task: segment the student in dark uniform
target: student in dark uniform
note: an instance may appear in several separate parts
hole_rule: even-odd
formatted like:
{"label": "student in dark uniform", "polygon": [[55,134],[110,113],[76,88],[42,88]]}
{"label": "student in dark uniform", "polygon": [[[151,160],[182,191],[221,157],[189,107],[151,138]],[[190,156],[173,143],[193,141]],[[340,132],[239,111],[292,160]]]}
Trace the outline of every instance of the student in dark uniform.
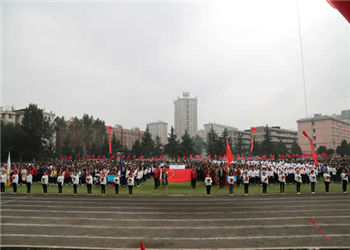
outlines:
{"label": "student in dark uniform", "polygon": [[245,170],[242,176],[243,184],[244,184],[245,196],[249,195],[248,194],[248,190],[250,181],[250,177],[247,170]]}
{"label": "student in dark uniform", "polygon": [[26,176],[26,182],[27,190],[27,194],[30,194],[31,192],[31,185],[33,181],[33,178],[31,173],[29,171]]}
{"label": "student in dark uniform", "polygon": [[191,185],[194,190],[196,187],[197,172],[195,168],[196,167],[193,167],[191,173]]}
{"label": "student in dark uniform", "polygon": [[87,192],[88,195],[91,195],[92,191],[93,178],[89,172],[88,172],[86,176]]}
{"label": "student in dark uniform", "polygon": [[342,183],[343,193],[347,193],[347,185],[349,181],[349,179],[348,172],[347,174],[345,169],[343,169],[341,175],[340,175]]}

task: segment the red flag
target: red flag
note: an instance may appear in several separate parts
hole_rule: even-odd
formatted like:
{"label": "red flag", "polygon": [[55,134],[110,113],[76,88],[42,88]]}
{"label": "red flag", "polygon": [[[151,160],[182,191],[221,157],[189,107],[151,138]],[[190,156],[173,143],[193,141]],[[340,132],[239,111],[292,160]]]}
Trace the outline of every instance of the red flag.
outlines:
{"label": "red flag", "polygon": [[217,155],[215,153],[215,159],[217,159]]}
{"label": "red flag", "polygon": [[95,158],[95,155],[93,153],[92,158]]}
{"label": "red flag", "polygon": [[109,143],[109,153],[112,154],[111,143],[111,132],[113,128],[111,127],[113,126],[107,126],[108,133]]}
{"label": "red flag", "polygon": [[314,147],[312,138],[309,137],[305,131],[302,132],[304,136],[308,138],[311,148],[312,152],[312,156],[314,160],[314,163],[317,165],[318,164],[317,155],[315,151],[315,148]]}
{"label": "red flag", "polygon": [[135,159],[136,157],[136,155],[133,155],[132,159]]}
{"label": "red flag", "polygon": [[250,154],[252,153],[254,144],[254,139],[256,128],[255,127],[251,127],[252,135],[251,145]]}
{"label": "red flag", "polygon": [[169,169],[168,172],[168,181],[171,182],[186,182],[191,180],[191,175],[192,169]]}
{"label": "red flag", "polygon": [[103,155],[102,158],[105,159],[105,155]]}
{"label": "red flag", "polygon": [[146,250],[144,246],[142,241],[141,240],[140,245],[141,250]]}
{"label": "red flag", "polygon": [[130,158],[130,155],[128,155],[126,159],[127,160],[131,159]]}
{"label": "red flag", "polygon": [[198,158],[201,159],[201,155],[199,155]]}
{"label": "red flag", "polygon": [[287,159],[288,158],[290,158],[292,157],[288,154],[286,154]]}
{"label": "red flag", "polygon": [[265,162],[266,160],[266,158],[264,154],[262,157],[262,158]]}
{"label": "red flag", "polygon": [[142,160],[143,159],[143,155],[140,155],[142,156],[138,159]]}
{"label": "red flag", "polygon": [[185,160],[185,156],[183,156],[183,160]]}
{"label": "red flag", "polygon": [[228,167],[233,160],[234,162],[234,158],[231,151],[228,141],[227,142],[226,147],[226,151],[227,159],[226,166]]}
{"label": "red flag", "polygon": [[208,154],[207,159],[210,159],[212,157],[209,155]]}
{"label": "red flag", "polygon": [[237,155],[237,159],[240,159],[241,158],[239,154]]}
{"label": "red flag", "polygon": [[159,159],[158,158],[157,154],[155,157],[155,160]]}
{"label": "red flag", "polygon": [[162,158],[162,154],[159,158],[160,161]]}
{"label": "red flag", "polygon": [[192,153],[189,157],[192,159],[193,156]]}
{"label": "red flag", "polygon": [[124,159],[126,157],[123,155],[122,154],[121,159]]}
{"label": "red flag", "polygon": [[327,156],[328,155],[324,152],[323,151],[322,156],[326,158]]}
{"label": "red flag", "polygon": [[219,158],[220,161],[222,159],[220,155]]}

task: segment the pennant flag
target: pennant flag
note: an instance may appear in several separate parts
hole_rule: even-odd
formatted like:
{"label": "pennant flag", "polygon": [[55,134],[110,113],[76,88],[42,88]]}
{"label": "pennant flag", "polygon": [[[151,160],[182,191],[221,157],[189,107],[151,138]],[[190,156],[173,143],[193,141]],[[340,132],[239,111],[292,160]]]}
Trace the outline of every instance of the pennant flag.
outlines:
{"label": "pennant flag", "polygon": [[7,187],[10,186],[10,177],[11,167],[11,163],[10,152],[8,152],[7,168],[7,176],[6,185]]}
{"label": "pennant flag", "polygon": [[123,155],[122,154],[121,159],[124,159],[126,157]]}
{"label": "pennant flag", "polygon": [[226,166],[229,167],[230,163],[235,160],[234,159],[234,158],[231,151],[228,141],[227,140],[226,147],[226,151],[227,159]]}
{"label": "pennant flag", "polygon": [[146,250],[144,246],[142,241],[141,240],[140,245],[141,250]]}
{"label": "pennant flag", "polygon": [[315,151],[314,144],[313,146],[313,141],[311,137],[310,138],[304,130],[303,132],[302,132],[304,136],[308,138],[312,152],[312,154],[311,154],[314,160],[314,163],[317,165],[318,164],[317,155]]}
{"label": "pennant flag", "polygon": [[137,158],[136,157],[135,153],[132,158],[133,159]]}
{"label": "pennant flag", "polygon": [[93,153],[92,158],[95,158],[95,155]]}
{"label": "pennant flag", "polygon": [[192,153],[189,157],[192,159],[193,156]]}
{"label": "pennant flag", "polygon": [[158,156],[156,154],[155,159],[156,160],[157,160]]}
{"label": "pennant flag", "polygon": [[290,158],[292,157],[288,154],[286,154],[287,159],[288,158]]}
{"label": "pennant flag", "polygon": [[126,159],[127,160],[131,159],[130,158],[130,155],[128,155]]}
{"label": "pennant flag", "polygon": [[102,158],[105,159],[105,155],[103,155]]}
{"label": "pennant flag", "polygon": [[240,159],[241,158],[239,154],[237,155],[237,159]]}
{"label": "pennant flag", "polygon": [[215,159],[217,159],[217,155],[215,153]]}
{"label": "pennant flag", "polygon": [[159,160],[163,159],[162,158],[162,155],[160,155]]}
{"label": "pennant flag", "polygon": [[180,157],[178,155],[178,161],[180,161]]}
{"label": "pennant flag", "polygon": [[220,155],[219,158],[220,161],[222,159]]}
{"label": "pennant flag", "polygon": [[143,159],[143,155],[141,155],[139,159],[142,160]]}
{"label": "pennant flag", "polygon": [[112,126],[107,126],[108,133],[109,143],[109,154],[112,154],[111,141],[111,132],[113,128]]}
{"label": "pennant flag", "polygon": [[252,135],[251,146],[250,151],[250,155],[252,153],[254,144],[254,139],[256,128],[255,127],[251,127]]}
{"label": "pennant flag", "polygon": [[183,156],[183,160],[185,160],[185,158],[187,157]]}

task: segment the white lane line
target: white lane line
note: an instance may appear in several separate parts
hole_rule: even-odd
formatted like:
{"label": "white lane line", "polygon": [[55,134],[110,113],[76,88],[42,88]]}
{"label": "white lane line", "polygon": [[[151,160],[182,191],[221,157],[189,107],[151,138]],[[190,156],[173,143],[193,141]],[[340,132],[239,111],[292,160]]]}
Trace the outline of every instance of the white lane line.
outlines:
{"label": "white lane line", "polygon": [[[276,220],[280,220],[303,219],[316,219],[314,220],[321,219],[350,218],[350,215],[346,215],[342,216],[320,216],[314,217],[306,216],[284,217],[268,217],[246,218],[218,218],[196,219],[175,219],[157,218],[157,221],[184,222],[206,222],[229,221],[255,221]],[[76,220],[99,221],[115,221],[119,222],[121,221],[142,222],[154,222],[154,218],[150,219],[146,219],[142,218],[138,219],[120,218],[121,219],[108,218],[104,218],[82,217],[51,217],[29,216],[1,216],[1,218],[12,219],[33,219],[38,220],[42,219],[47,220],[55,220],[66,221]]]}
{"label": "white lane line", "polygon": [[[51,213],[85,213],[89,214],[90,213],[95,214],[93,213],[102,214],[125,214],[148,215],[163,214],[166,215],[198,215],[198,212],[171,212],[173,211],[165,212],[160,212],[154,211],[156,212],[130,211],[97,211],[75,210],[48,210],[28,209],[2,209],[3,212],[35,212],[44,213],[42,212]],[[259,211],[224,211],[225,214],[246,214],[255,213],[253,214],[260,213],[294,213],[307,212],[311,213],[318,212],[344,211],[350,211],[350,207],[345,209],[316,209],[294,210],[281,210]],[[218,214],[218,211],[210,212],[204,211],[199,214]]]}
{"label": "white lane line", "polygon": [[[1,234],[1,237],[18,237],[41,238],[59,238],[82,239],[97,239],[120,240],[152,240],[156,241],[160,240],[163,241],[167,240],[176,241],[201,241],[234,240],[250,240],[271,239],[282,239],[286,238],[290,239],[299,238],[321,238],[325,236],[319,234],[307,235],[266,235],[248,236],[214,237],[127,237],[107,236],[85,235],[55,235],[33,234]],[[326,235],[332,238],[333,237],[350,237],[350,234],[330,234]]]}
{"label": "white lane line", "polygon": [[[43,204],[68,204],[72,205],[79,204],[89,205],[102,204],[105,206],[122,205],[121,208],[125,205],[139,206],[144,205],[161,206],[165,208],[164,205],[173,207],[188,207],[192,209],[193,206],[200,205],[205,205],[206,208],[216,208],[216,206],[221,205],[221,206],[235,204],[235,202],[224,202],[226,203],[220,202],[210,203],[206,202],[200,203],[191,203],[189,202],[172,204],[174,203],[156,202],[149,203],[131,202],[118,201],[112,202],[95,202],[67,201],[58,200],[54,201],[42,201],[20,200],[16,201],[13,205],[25,204],[23,206],[29,203],[33,203],[34,205]],[[244,204],[249,204],[251,208],[253,206],[258,206],[266,204],[275,204],[273,205],[282,204],[290,204],[290,201],[285,201],[273,202],[269,201],[261,202],[250,202],[244,201]],[[314,205],[320,204],[325,206],[323,201],[312,200],[306,201],[301,201],[296,200],[292,202],[295,204]],[[330,202],[339,204],[344,205],[348,204],[350,207],[350,200],[329,200],[326,202]],[[194,209],[200,209],[195,207]]]}
{"label": "white lane line", "polygon": [[[314,227],[313,223],[303,224],[281,225],[282,224],[276,225],[256,225],[234,226],[207,226],[203,227],[199,226],[109,226],[87,225],[63,224],[49,224],[27,223],[1,223],[0,225],[3,226],[27,227],[53,227],[57,228],[57,227],[80,228],[89,228],[96,229],[94,228],[103,229],[140,229],[163,230],[178,230],[182,229],[183,230],[188,229],[195,230],[218,229],[244,229],[265,228],[291,228],[310,227]],[[336,224],[318,223],[318,226],[331,227],[339,227],[350,226],[350,224]]]}
{"label": "white lane line", "polygon": [[[7,248],[37,248],[56,249],[54,248],[63,249],[76,249],[101,250],[125,250],[126,248],[121,248],[99,247],[92,247],[72,246],[63,246],[41,245],[14,245],[4,244],[6,245],[1,245],[2,247]],[[249,250],[253,249],[257,250],[284,249],[289,249],[292,247],[288,246],[281,246],[279,247],[262,247],[246,248],[242,247],[238,248],[218,248],[216,249],[227,250]],[[297,247],[293,246],[293,249],[321,249],[325,247],[323,246],[301,246]],[[339,246],[327,246],[327,249],[349,249],[349,247]],[[195,250],[197,249],[191,248],[181,248],[181,250]],[[166,248],[164,249],[171,250],[179,250],[179,248]],[[127,248],[129,250],[138,250],[141,248]],[[149,250],[159,250],[159,248],[146,248]],[[214,248],[200,248],[203,250],[211,250]]]}
{"label": "white lane line", "polygon": [[2,200],[1,198],[1,205],[3,205],[16,201],[21,200],[26,198],[26,196],[20,196],[22,197],[18,197],[10,200]]}
{"label": "white lane line", "polygon": [[[14,204],[4,205],[0,207],[5,208],[23,207],[36,208],[68,208],[79,209],[83,208],[88,209],[122,209],[145,210],[150,210],[154,211],[158,210],[162,211],[163,210],[172,210],[183,211],[190,210],[188,211],[199,210],[217,209],[221,210],[225,208],[236,209],[256,208],[260,209],[265,208],[265,209],[270,208],[290,208],[292,205],[275,205],[254,207],[250,206],[229,206],[223,207],[225,206],[209,207],[205,206],[205,207],[184,208],[170,207],[138,207],[130,206],[132,207],[120,206],[78,206],[56,205],[41,205],[33,204],[35,205],[30,204],[30,205],[26,204],[22,205]],[[293,205],[293,207],[302,207],[300,208],[309,207],[349,207],[350,209],[350,204],[334,204],[336,205],[328,204],[310,204],[306,205]]]}

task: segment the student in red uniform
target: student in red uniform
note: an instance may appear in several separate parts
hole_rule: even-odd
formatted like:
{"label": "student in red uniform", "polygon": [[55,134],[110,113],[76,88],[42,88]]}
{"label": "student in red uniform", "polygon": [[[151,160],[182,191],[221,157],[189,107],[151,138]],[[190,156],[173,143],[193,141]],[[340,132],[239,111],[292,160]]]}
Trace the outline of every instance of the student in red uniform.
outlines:
{"label": "student in red uniform", "polygon": [[191,173],[191,185],[194,190],[196,187],[197,172],[195,168],[196,167],[193,167]]}

